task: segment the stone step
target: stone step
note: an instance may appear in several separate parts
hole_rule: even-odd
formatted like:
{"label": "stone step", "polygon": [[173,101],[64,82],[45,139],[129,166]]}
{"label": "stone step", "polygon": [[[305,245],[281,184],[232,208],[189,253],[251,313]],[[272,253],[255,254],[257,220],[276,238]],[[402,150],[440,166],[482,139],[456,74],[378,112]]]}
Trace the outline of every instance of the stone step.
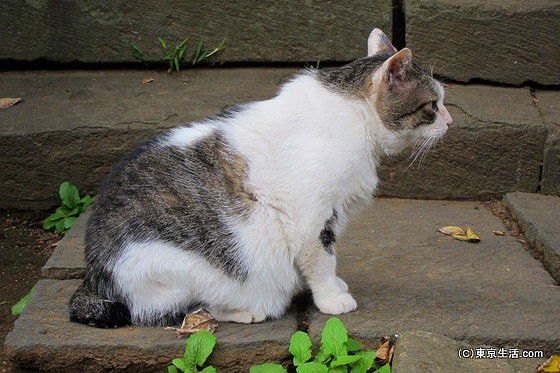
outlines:
{"label": "stone step", "polygon": [[[7,97],[23,97],[24,101],[2,112],[0,126],[0,189],[0,208],[45,209],[59,204],[58,187],[62,181],[72,181],[84,193],[93,193],[121,156],[142,141],[165,129],[199,119],[221,110],[226,105],[265,99],[274,96],[280,84],[300,70],[292,68],[216,68],[190,70],[170,75],[153,71],[127,70],[101,71],[45,71],[0,73],[0,92]],[[534,96],[528,88],[510,88],[479,85],[451,85],[448,90],[446,101],[454,122],[447,135],[419,166],[419,161],[411,165],[410,152],[387,160],[380,170],[380,195],[411,198],[450,199],[480,199],[496,197],[512,191],[534,192],[541,189],[544,193],[560,194],[560,126],[560,91],[536,91]],[[153,83],[143,84],[145,78],[154,78]]]}
{"label": "stone step", "polygon": [[[350,227],[338,246],[338,274],[346,281],[358,303],[356,312],[340,316],[352,337],[366,344],[368,348],[376,347],[379,337],[399,332],[404,335],[418,330],[443,336],[479,347],[515,349],[526,351],[540,351],[545,355],[560,352],[560,340],[557,327],[560,323],[560,289],[538,261],[532,258],[514,237],[493,235],[493,230],[506,230],[503,224],[480,202],[430,201],[392,199],[376,199]],[[159,328],[122,328],[114,330],[101,330],[69,322],[67,318],[67,301],[81,280],[73,278],[84,268],[82,239],[85,219],[81,217],[44,268],[45,275],[55,274],[56,279],[41,280],[28,306],[6,339],[5,349],[20,367],[40,368],[46,371],[81,370],[91,371],[124,370],[162,371],[172,358],[181,356],[183,345],[174,335]],[[290,312],[280,320],[254,325],[221,324],[217,331],[217,347],[211,361],[217,367],[228,372],[247,372],[250,366],[258,363],[287,361],[289,338],[297,330],[296,314]],[[481,239],[477,244],[461,242],[439,233],[436,229],[448,225],[471,226]],[[329,316],[320,314],[313,306],[309,309],[309,334],[317,344],[320,332]],[[526,372],[528,366],[535,367],[534,360],[506,361],[512,372]],[[469,366],[487,367],[489,363],[475,359]],[[402,351],[418,356],[420,352],[403,347]],[[448,358],[448,364],[458,364],[455,360]],[[410,372],[402,367],[397,373]],[[438,371],[451,371],[444,366]]]}
{"label": "stone step", "polygon": [[[421,60],[449,78],[467,82],[475,78],[510,84],[529,82],[551,85],[560,85],[560,40],[554,36],[560,34],[560,4],[555,0],[512,1],[490,2],[482,0],[437,0],[377,1],[373,4],[363,0],[337,5],[315,1],[260,3],[245,0],[231,3],[212,1],[186,6],[180,1],[137,1],[134,6],[124,3],[107,5],[91,0],[84,0],[79,3],[53,4],[38,1],[30,2],[0,3],[0,24],[5,25],[0,31],[0,60],[99,63],[137,62],[132,53],[132,46],[137,45],[147,56],[161,61],[183,38],[192,37],[188,54],[192,55],[199,41],[204,40],[209,48],[215,46],[225,39],[225,48],[217,59],[226,62],[259,62],[348,61],[365,55],[367,36],[374,27],[381,28],[401,47],[406,43]],[[167,52],[161,48],[158,37],[165,39],[169,45]]]}

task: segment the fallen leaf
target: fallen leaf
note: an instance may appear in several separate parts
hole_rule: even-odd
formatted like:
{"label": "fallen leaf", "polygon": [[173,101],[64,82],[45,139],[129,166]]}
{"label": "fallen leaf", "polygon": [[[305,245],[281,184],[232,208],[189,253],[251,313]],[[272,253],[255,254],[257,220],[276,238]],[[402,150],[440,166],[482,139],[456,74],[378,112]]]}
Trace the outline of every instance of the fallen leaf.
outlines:
{"label": "fallen leaf", "polygon": [[446,235],[454,235],[456,234],[461,235],[465,235],[465,231],[460,227],[456,226],[447,226],[445,227],[439,228],[438,231]]}
{"label": "fallen leaf", "polygon": [[494,230],[493,233],[494,235],[499,236],[506,236],[507,234],[507,233],[502,231],[496,230]]}
{"label": "fallen leaf", "polygon": [[142,80],[142,84],[147,84],[155,81],[154,80],[153,78],[147,78]]}
{"label": "fallen leaf", "polygon": [[16,104],[22,100],[22,98],[0,98],[0,109],[5,109],[10,107]]}
{"label": "fallen leaf", "polygon": [[462,241],[471,242],[475,243],[480,241],[480,239],[474,232],[470,227],[468,227],[464,235],[457,234],[453,234],[452,237],[458,240]]}
{"label": "fallen leaf", "polygon": [[391,337],[384,337],[380,338],[381,346],[377,350],[375,360],[377,362],[381,365],[390,364],[394,353],[394,346],[399,335],[400,334],[396,334]]}
{"label": "fallen leaf", "polygon": [[180,328],[166,327],[165,330],[169,331],[173,331],[177,334],[177,338],[179,338],[190,335],[202,330],[205,330],[213,334],[218,325],[216,321],[212,315],[207,311],[205,309],[201,308],[185,316],[185,317]]}
{"label": "fallen leaf", "polygon": [[551,373],[560,373],[560,355],[552,355],[548,360],[541,364],[537,366],[536,370],[536,373],[546,372]]}

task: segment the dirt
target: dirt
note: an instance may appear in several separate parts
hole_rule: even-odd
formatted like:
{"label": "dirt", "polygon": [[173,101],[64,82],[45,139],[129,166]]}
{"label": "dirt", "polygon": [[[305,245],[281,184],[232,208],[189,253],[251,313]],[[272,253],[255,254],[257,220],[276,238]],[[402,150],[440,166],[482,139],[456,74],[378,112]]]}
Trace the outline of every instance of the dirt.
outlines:
{"label": "dirt", "polygon": [[0,339],[2,346],[0,352],[0,372],[5,373],[14,371],[3,350],[3,343],[6,336],[13,328],[13,324],[17,317],[11,315],[11,307],[30,291],[33,286],[41,277],[41,268],[52,253],[56,243],[62,238],[59,234],[45,231],[42,227],[42,221],[49,213],[42,211],[0,210]]}

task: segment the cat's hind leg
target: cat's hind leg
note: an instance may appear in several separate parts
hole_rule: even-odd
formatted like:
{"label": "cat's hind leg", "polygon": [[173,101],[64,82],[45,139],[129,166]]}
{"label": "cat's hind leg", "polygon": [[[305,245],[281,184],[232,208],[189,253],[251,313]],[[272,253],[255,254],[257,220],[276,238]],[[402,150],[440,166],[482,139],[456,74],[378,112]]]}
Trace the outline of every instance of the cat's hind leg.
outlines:
{"label": "cat's hind leg", "polygon": [[129,310],[124,304],[106,299],[101,297],[84,281],[72,296],[69,303],[69,317],[71,321],[77,322],[100,328],[110,328],[123,326],[131,324],[131,318]]}

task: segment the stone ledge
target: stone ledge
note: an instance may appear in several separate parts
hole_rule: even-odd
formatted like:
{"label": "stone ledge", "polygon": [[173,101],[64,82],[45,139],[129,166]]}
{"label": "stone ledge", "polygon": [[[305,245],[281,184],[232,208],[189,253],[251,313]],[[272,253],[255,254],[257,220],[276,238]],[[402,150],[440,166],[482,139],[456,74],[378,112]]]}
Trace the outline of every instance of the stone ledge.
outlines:
{"label": "stone ledge", "polygon": [[[81,280],[42,280],[37,283],[35,291],[24,312],[15,323],[13,331],[7,335],[4,347],[8,355],[20,368],[33,369],[50,372],[71,371],[97,372],[112,371],[126,371],[163,372],[173,359],[183,355],[185,341],[177,339],[174,333],[158,328],[125,327],[116,329],[99,329],[76,323],[70,322],[67,315],[67,302]],[[225,323],[220,324],[215,334],[218,341],[213,354],[208,361],[220,371],[237,372],[248,372],[250,366],[266,362],[278,362],[286,359],[289,355],[287,350],[291,336],[297,329],[297,323],[293,314],[287,314],[283,319],[260,324],[244,325]]]}
{"label": "stone ledge", "polygon": [[538,106],[541,111],[544,122],[548,132],[544,150],[543,168],[541,186],[541,192],[547,194],[560,195],[560,92],[554,91],[537,90],[535,94],[537,100]]}
{"label": "stone ledge", "polygon": [[556,85],[560,84],[560,39],[554,36],[560,34],[560,5],[556,0],[512,1],[489,2],[482,0],[406,0],[406,44],[424,64],[434,66],[434,72],[456,80],[467,82],[474,78],[517,85],[529,81],[545,84]]}
{"label": "stone ledge", "polygon": [[509,208],[511,212],[518,222],[525,236],[529,242],[542,256],[543,264],[551,274],[558,284],[560,284],[560,233],[558,224],[560,221],[560,198],[556,196],[548,196],[536,194],[522,193],[517,192],[507,194],[503,201],[504,205]]}
{"label": "stone ledge", "polygon": [[[146,71],[117,71],[13,72],[0,74],[0,91],[24,98],[23,102],[3,112],[0,124],[0,161],[4,166],[0,174],[1,185],[0,208],[45,209],[59,204],[58,187],[62,181],[70,181],[77,185],[82,193],[93,193],[121,156],[139,143],[168,128],[199,119],[221,110],[226,105],[265,99],[274,96],[280,84],[300,70],[291,68],[235,68],[231,69],[202,69],[185,71],[171,75]],[[499,196],[512,191],[535,192],[539,187],[541,166],[547,133],[528,89],[491,87],[478,85],[455,85],[449,88],[447,103],[455,122],[447,135],[433,151],[428,154],[421,167],[409,166],[408,153],[389,160],[380,168],[380,195],[411,198],[456,199],[479,199]],[[549,150],[544,162],[549,162],[546,187],[548,191],[560,190],[560,179],[553,176],[559,160],[553,155],[556,148],[547,145]],[[152,84],[142,84],[142,80],[149,77],[156,79]]]}

